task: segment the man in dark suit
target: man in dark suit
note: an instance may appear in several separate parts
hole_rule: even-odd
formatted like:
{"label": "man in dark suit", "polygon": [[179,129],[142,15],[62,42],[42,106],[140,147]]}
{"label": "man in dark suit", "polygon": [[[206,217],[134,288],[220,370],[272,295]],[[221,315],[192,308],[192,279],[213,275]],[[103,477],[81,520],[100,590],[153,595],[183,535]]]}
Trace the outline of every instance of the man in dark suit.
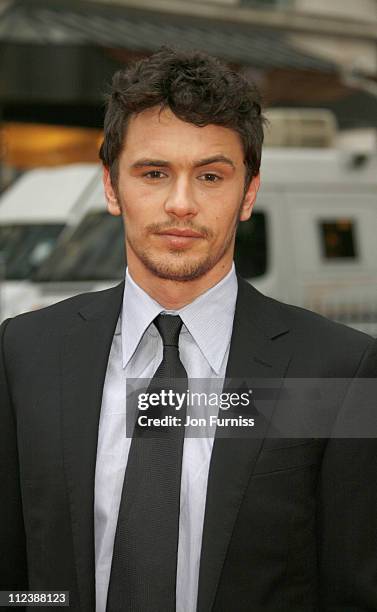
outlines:
{"label": "man in dark suit", "polygon": [[[46,309],[7,320],[1,327],[0,391],[1,395],[1,447],[0,586],[2,590],[69,591],[72,611],[199,612],[310,612],[358,612],[377,609],[377,531],[376,441],[326,438],[319,435],[267,436],[268,420],[262,411],[232,411],[232,415],[253,415],[258,435],[223,434],[218,426],[215,436],[184,438],[184,427],[145,430],[137,417],[132,438],[126,436],[126,420],[130,399],[125,395],[126,379],[152,379],[151,389],[167,390],[166,379],[176,391],[176,381],[205,378],[221,391],[223,380],[346,379],[375,376],[376,349],[370,337],[328,321],[309,312],[268,299],[235,274],[233,262],[236,225],[250,217],[258,189],[263,126],[258,94],[252,85],[208,56],[164,50],[115,76],[105,122],[105,136],[101,151],[109,213],[125,218],[128,269],[125,283],[103,292],[78,296]],[[357,408],[346,385],[331,405],[331,422],[337,422]],[[160,403],[153,416],[167,415]]]}

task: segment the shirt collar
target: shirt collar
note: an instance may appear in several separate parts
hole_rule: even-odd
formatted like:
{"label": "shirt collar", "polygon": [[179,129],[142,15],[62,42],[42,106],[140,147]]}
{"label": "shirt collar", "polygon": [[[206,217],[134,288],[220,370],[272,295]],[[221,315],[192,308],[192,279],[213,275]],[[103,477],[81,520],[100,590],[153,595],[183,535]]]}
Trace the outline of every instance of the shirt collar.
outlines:
{"label": "shirt collar", "polygon": [[201,351],[214,371],[219,374],[223,360],[231,338],[237,293],[237,279],[233,262],[231,270],[221,281],[199,296],[191,303],[176,311],[167,311],[137,284],[132,278],[127,268],[120,328],[122,336],[123,369],[128,364],[144,334],[155,318],[162,312],[167,312],[180,315],[184,324],[183,333],[188,330]]}

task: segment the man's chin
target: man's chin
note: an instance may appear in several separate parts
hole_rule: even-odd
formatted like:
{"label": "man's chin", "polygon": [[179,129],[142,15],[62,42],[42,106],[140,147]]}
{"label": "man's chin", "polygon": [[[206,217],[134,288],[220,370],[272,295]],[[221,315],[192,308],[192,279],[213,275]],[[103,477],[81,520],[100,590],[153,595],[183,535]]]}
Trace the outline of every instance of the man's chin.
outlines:
{"label": "man's chin", "polygon": [[159,278],[179,282],[188,282],[199,278],[206,274],[213,267],[214,263],[210,258],[199,262],[188,261],[170,262],[166,260],[164,261],[157,261],[147,258],[143,258],[142,260],[146,268],[153,274]]}

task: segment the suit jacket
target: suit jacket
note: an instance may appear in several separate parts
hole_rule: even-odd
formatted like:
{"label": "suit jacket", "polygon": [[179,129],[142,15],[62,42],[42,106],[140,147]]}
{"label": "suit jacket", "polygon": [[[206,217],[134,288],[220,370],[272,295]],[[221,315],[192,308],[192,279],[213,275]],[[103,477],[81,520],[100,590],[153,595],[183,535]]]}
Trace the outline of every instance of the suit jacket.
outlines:
{"label": "suit jacket", "polygon": [[[313,439],[275,439],[262,437],[216,438],[210,464],[199,578],[198,612],[310,612],[356,612],[377,610],[377,454],[375,440]],[[53,306],[6,321],[1,327],[0,394],[1,402],[0,445],[1,460],[0,559],[0,590],[70,590],[70,610],[85,612],[95,611],[94,520],[94,483],[98,426],[104,380],[111,343],[123,298],[122,284],[109,290],[77,296]],[[240,278],[227,372],[227,377],[276,378],[376,376],[376,347],[368,336],[338,325],[305,310],[279,303],[261,294]],[[340,401],[335,413],[343,409]]]}

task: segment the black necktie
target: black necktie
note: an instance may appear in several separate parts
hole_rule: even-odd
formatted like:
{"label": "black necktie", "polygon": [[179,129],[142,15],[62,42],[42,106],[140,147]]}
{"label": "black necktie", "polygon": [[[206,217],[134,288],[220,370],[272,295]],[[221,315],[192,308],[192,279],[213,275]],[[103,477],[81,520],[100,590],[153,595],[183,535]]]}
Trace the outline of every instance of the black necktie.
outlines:
{"label": "black necktie", "polygon": [[[180,496],[181,470],[184,435],[184,427],[147,428],[140,426],[136,420],[123,486],[115,538],[106,612],[176,612],[176,577]],[[163,358],[148,388],[148,392],[172,391],[181,393],[187,391],[187,374],[179,358],[178,341],[182,323],[180,316],[160,315],[154,321],[163,341]],[[181,410],[163,406],[147,410],[144,414],[155,417],[178,416],[184,424],[186,412],[186,401]]]}

